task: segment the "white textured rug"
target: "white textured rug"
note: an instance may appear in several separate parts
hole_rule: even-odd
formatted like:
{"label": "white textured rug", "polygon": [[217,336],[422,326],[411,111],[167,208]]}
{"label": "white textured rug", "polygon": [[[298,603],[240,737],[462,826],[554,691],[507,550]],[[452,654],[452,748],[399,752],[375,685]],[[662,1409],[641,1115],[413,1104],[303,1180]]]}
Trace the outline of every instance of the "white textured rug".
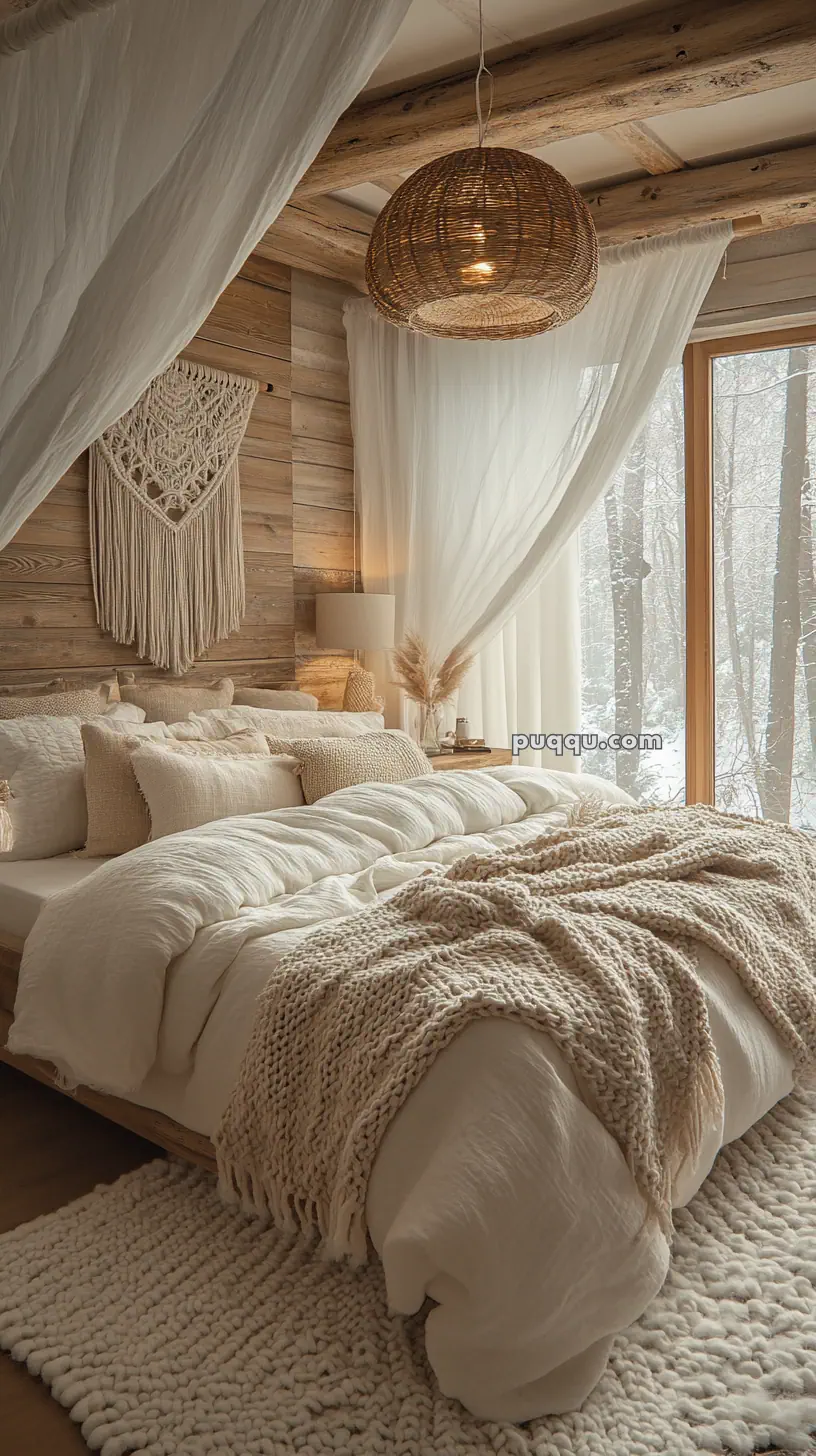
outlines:
{"label": "white textured rug", "polygon": [[314,1453],[396,1456],[631,1456],[814,1450],[808,1431],[816,1427],[816,1097],[794,1096],[781,1105],[741,1141],[727,1149],[690,1209],[678,1213],[673,1269],[665,1288],[639,1324],[618,1339],[604,1377],[580,1413],[519,1428],[479,1422],[439,1393],[424,1361],[421,1320],[388,1317],[379,1266],[356,1273],[316,1260],[301,1240],[282,1236],[221,1205],[210,1175],[158,1160],[70,1206],[0,1238],[0,1345],[43,1379],[81,1427],[89,1447],[106,1455],[193,1456],[214,1451],[237,1456],[310,1456]]}

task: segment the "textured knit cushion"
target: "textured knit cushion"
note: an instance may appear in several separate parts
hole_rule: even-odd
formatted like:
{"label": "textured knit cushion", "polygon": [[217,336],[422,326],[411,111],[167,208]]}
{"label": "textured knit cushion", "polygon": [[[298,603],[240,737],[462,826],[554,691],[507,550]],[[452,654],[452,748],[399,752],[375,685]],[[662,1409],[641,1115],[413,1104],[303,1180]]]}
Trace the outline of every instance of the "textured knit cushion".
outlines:
{"label": "textured knit cushion", "polygon": [[407,734],[397,730],[386,730],[369,733],[353,739],[326,738],[289,741],[285,748],[281,740],[268,739],[273,753],[290,751],[298,762],[305,801],[310,804],[338,790],[367,782],[395,783],[431,773],[432,769],[425,754]]}
{"label": "textured knit cushion", "polygon": [[375,677],[373,673],[354,664],[349,670],[344,691],[343,710],[356,712],[365,711],[381,711],[384,701],[377,697]]}
{"label": "textured knit cushion", "polygon": [[15,719],[36,716],[68,716],[91,717],[104,713],[109,705],[109,687],[105,684],[85,685],[47,685],[43,690],[29,696],[17,692],[0,694],[0,719]]}
{"label": "textured knit cushion", "polygon": [[231,679],[223,678],[211,684],[198,684],[180,683],[169,680],[128,680],[131,675],[125,674],[119,684],[122,701],[136,704],[144,709],[147,722],[160,721],[171,723],[183,721],[193,712],[201,713],[209,709],[228,708],[233,700],[234,685]]}
{"label": "textured knit cushion", "polygon": [[188,757],[168,752],[160,745],[144,744],[131,754],[132,767],[148,806],[151,820],[151,839],[156,839],[220,819],[303,804],[301,785],[295,771],[295,760],[288,757]]}
{"label": "textured knit cushion", "polygon": [[247,753],[268,758],[269,748],[262,734],[243,733],[221,740],[187,740],[176,736],[180,731],[191,732],[188,724],[167,725],[163,723],[145,724],[140,732],[119,734],[95,723],[82,725],[82,737],[85,753],[85,783],[88,821],[87,840],[84,853],[88,857],[119,855],[144,843],[149,839],[151,824],[147,805],[138,785],[131,763],[131,753],[152,740],[161,741],[164,748],[173,752],[230,756]]}
{"label": "textured knit cushion", "polygon": [[377,712],[353,713],[318,711],[284,711],[246,706],[190,714],[190,721],[198,725],[202,736],[216,737],[235,732],[242,728],[260,731],[271,737],[292,738],[306,738],[329,736],[350,737],[383,728],[383,716]]}
{"label": "textured knit cushion", "polygon": [[281,711],[315,711],[319,708],[317,698],[306,692],[291,690],[244,687],[235,687],[233,706],[247,706]]}

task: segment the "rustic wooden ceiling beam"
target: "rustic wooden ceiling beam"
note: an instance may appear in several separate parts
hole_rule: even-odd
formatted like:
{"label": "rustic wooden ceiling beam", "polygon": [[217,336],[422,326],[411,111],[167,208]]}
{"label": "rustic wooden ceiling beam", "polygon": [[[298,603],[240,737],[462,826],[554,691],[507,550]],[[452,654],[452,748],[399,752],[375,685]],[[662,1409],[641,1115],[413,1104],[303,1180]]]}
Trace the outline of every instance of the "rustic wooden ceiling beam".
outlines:
{"label": "rustic wooden ceiling beam", "polygon": [[762,215],[762,230],[769,231],[816,219],[816,144],[675,172],[662,176],[604,187],[585,194],[602,245],[617,244],[641,237],[670,232],[702,222]]}
{"label": "rustic wooden ceiling beam", "polygon": [[646,123],[638,121],[631,121],[617,124],[603,134],[618,142],[643,169],[654,175],[659,175],[683,169],[686,165],[684,159],[664,142],[656,134]]}
{"label": "rustic wooden ceiling beam", "polygon": [[[736,230],[768,231],[816,219],[816,144],[751,157],[603,187],[585,194],[602,245],[623,243],[639,237],[670,232],[705,221],[724,219],[743,220]],[[364,262],[374,217],[332,198],[291,202],[269,230],[256,251],[273,260],[340,279],[364,290]]]}
{"label": "rustic wooden ceiling beam", "polygon": [[[488,139],[495,144],[530,147],[674,111],[696,108],[813,78],[816,7],[803,0],[674,0],[655,9],[600,17],[580,27],[531,40],[490,62],[496,92]],[[315,195],[353,186],[376,176],[411,170],[445,152],[475,143],[473,74],[471,66],[441,78],[436,77],[378,98],[361,99],[343,114],[297,189],[297,196]]]}
{"label": "rustic wooden ceiling beam", "polygon": [[378,176],[371,179],[372,184],[391,195],[398,189],[404,179],[400,175],[394,175]]}
{"label": "rustic wooden ceiling beam", "polygon": [[361,291],[365,291],[364,263],[374,217],[337,199],[321,198],[296,200],[287,205],[254,250],[262,256],[295,268],[348,282]]}

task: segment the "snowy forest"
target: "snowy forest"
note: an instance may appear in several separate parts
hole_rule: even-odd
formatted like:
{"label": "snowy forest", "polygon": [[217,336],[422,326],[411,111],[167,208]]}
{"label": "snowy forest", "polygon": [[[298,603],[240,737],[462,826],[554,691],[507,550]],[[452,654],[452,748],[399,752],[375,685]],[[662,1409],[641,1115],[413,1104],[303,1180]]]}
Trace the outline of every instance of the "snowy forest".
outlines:
{"label": "snowy forest", "polygon": [[[715,602],[716,788],[717,805],[816,829],[816,589],[813,542],[816,483],[810,476],[810,446],[816,422],[815,349],[801,346],[718,358],[713,365]],[[667,372],[644,432],[607,493],[590,514],[581,530],[581,616],[584,732],[661,733],[662,751],[587,754],[584,768],[615,780],[644,803],[684,801],[684,450],[682,369]]]}

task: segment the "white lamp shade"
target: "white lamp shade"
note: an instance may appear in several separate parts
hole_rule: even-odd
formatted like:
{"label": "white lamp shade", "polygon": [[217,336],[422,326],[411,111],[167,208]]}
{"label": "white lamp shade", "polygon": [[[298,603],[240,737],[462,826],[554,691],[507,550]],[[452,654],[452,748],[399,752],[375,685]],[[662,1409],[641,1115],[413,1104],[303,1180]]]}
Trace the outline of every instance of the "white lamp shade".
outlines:
{"label": "white lamp shade", "polygon": [[316,594],[316,642],[318,647],[330,649],[379,650],[394,647],[395,596],[362,592]]}

